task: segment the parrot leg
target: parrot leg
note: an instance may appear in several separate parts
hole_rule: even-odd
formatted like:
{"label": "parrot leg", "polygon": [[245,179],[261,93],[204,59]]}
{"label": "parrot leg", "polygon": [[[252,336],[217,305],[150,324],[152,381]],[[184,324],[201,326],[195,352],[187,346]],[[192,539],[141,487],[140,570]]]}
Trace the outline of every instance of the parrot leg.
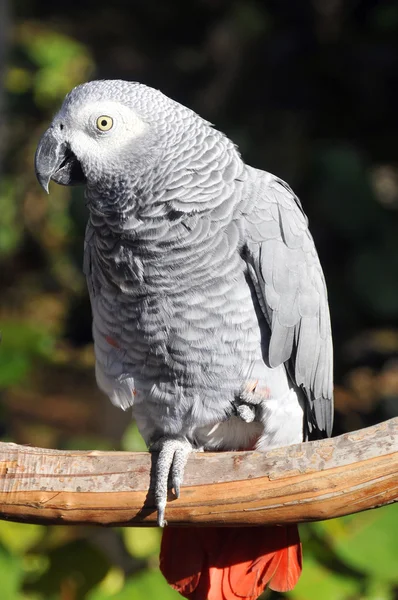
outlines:
{"label": "parrot leg", "polygon": [[246,423],[250,423],[254,421],[261,421],[260,417],[257,413],[263,402],[269,399],[269,388],[263,388],[257,389],[258,381],[254,381],[245,386],[243,390],[240,393],[235,405],[236,414]]}
{"label": "parrot leg", "polygon": [[169,487],[169,480],[177,498],[180,496],[180,486],[182,482],[186,463],[189,455],[193,449],[191,444],[185,439],[180,438],[162,437],[150,446],[150,452],[159,452],[158,460],[156,464],[155,483],[155,499],[158,512],[158,525],[163,528],[167,523],[164,518],[165,509],[167,501],[167,495]]}

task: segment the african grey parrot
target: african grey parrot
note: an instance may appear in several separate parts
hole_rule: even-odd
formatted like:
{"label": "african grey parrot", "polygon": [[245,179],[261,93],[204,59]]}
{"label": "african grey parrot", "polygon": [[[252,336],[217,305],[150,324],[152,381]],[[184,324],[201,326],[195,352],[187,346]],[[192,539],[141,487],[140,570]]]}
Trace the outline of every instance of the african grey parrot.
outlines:
{"label": "african grey parrot", "polygon": [[[288,185],[273,175],[246,165],[232,142],[203,118],[157,91],[139,83],[113,80],[89,82],[72,89],[38,145],[35,162],[38,180],[47,192],[50,179],[65,186],[84,182],[89,215],[85,241],[84,264],[92,306],[97,382],[113,403],[125,409],[132,407],[138,427],[150,450],[159,452],[155,488],[159,525],[163,525],[169,477],[178,497],[188,453],[192,450],[268,449],[331,434],[333,413],[332,346],[327,294],[323,274],[302,206]],[[296,526],[267,528],[164,529],[160,567],[171,584],[188,598],[201,599],[257,598],[267,583],[274,590],[292,589],[301,571],[301,548]]]}

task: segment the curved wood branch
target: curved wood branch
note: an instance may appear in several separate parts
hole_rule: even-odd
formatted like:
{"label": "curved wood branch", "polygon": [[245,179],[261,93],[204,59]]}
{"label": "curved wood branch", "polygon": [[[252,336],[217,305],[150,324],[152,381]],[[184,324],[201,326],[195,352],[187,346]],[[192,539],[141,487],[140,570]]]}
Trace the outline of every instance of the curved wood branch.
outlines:
{"label": "curved wood branch", "polygon": [[[180,498],[176,500],[171,493],[165,515],[170,525],[269,525],[327,519],[365,510],[396,501],[398,497],[398,418],[366,429],[326,440],[305,443],[274,450],[265,454],[256,452],[195,453],[189,458]],[[152,494],[148,490],[153,457],[148,453],[108,452],[68,452],[19,446],[0,442],[0,518],[35,523],[125,525],[156,525],[156,515]]]}

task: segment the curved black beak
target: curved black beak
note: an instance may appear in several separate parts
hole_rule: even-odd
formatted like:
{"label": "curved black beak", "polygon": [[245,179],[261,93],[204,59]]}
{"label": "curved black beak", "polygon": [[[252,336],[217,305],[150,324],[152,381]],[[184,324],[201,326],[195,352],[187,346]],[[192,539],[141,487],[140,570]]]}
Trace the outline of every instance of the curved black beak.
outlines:
{"label": "curved black beak", "polygon": [[62,185],[76,185],[84,183],[86,180],[80,164],[67,143],[58,139],[54,134],[54,130],[51,126],[43,135],[38,145],[35,156],[35,168],[36,176],[40,184],[47,193],[49,193],[49,182],[52,180]]}

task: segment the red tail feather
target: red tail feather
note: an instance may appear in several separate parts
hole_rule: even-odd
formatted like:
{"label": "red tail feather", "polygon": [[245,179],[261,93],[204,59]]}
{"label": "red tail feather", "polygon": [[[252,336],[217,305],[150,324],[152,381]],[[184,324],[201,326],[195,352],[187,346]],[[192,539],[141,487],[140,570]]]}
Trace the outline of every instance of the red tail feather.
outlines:
{"label": "red tail feather", "polygon": [[169,528],[164,529],[160,557],[160,569],[170,585],[189,600],[256,600],[267,585],[273,590],[281,592],[292,590],[301,575],[302,562],[301,547],[297,526],[292,525],[287,527],[207,528]]}

